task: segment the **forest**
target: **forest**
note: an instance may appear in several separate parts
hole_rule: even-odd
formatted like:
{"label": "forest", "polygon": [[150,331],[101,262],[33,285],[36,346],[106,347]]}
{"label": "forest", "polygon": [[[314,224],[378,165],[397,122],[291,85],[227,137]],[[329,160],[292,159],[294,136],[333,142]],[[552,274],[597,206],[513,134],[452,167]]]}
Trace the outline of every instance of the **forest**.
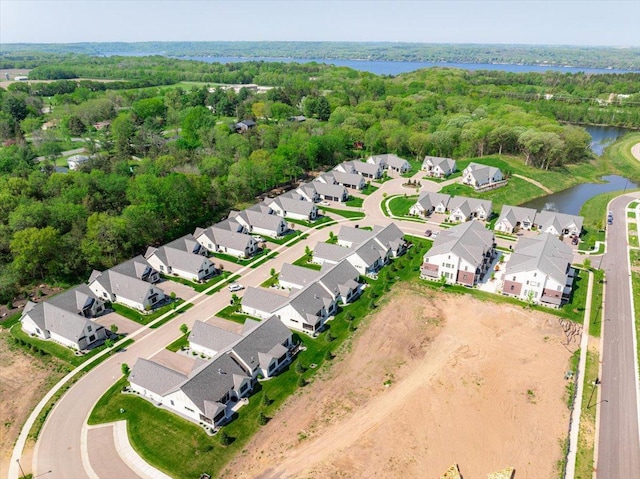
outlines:
{"label": "forest", "polygon": [[[162,54],[173,57],[188,56],[204,57],[211,56],[265,57],[328,60],[334,59],[347,60],[360,60],[468,63],[485,63],[574,66],[590,68],[610,68],[626,70],[640,70],[640,48],[629,48],[570,46],[498,45],[466,44],[430,44],[395,42],[155,42],[133,43],[115,42],[111,43],[38,44],[3,44],[2,51],[10,54],[35,52],[100,56],[117,54],[154,55]],[[30,67],[23,65],[18,68]]]}
{"label": "forest", "polygon": [[[581,127],[565,123],[596,123],[627,126],[640,125],[640,74],[587,75],[487,72],[435,68],[389,78],[321,64],[249,63],[222,65],[155,57],[53,57],[31,71],[30,78],[51,79],[49,83],[16,82],[0,90],[0,237],[0,302],[10,302],[22,289],[45,282],[66,285],[84,281],[92,269],[105,269],[144,251],[147,245],[159,244],[225,217],[230,209],[245,206],[262,193],[330,167],[346,159],[363,158],[371,154],[391,152],[414,161],[428,155],[462,158],[497,154],[520,157],[534,167],[549,169],[591,160],[589,135]],[[60,171],[66,162],[64,151],[84,146],[91,159],[76,171]],[[255,84],[272,87],[262,94],[250,88],[224,88],[224,83]],[[245,119],[256,120],[258,126],[243,133],[236,132],[235,122]],[[305,122],[291,121],[298,114],[307,117]]]}

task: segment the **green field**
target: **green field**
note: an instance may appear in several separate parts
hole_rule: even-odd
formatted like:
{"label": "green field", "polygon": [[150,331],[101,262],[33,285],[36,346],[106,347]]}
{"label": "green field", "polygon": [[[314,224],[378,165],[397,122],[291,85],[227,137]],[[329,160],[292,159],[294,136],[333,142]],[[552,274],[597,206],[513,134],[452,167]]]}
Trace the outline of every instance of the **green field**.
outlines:
{"label": "green field", "polygon": [[390,198],[387,203],[387,207],[393,216],[402,217],[408,215],[411,207],[416,203],[418,197],[416,194],[411,196],[398,196]]}
{"label": "green field", "polygon": [[629,133],[622,138],[607,147],[602,157],[602,161],[607,164],[607,167],[612,171],[628,178],[638,184],[640,184],[640,162],[632,155],[631,150],[632,146],[640,142],[640,132]]}
{"label": "green field", "polygon": [[357,197],[350,197],[350,199],[346,201],[345,205],[351,207],[357,207],[359,208],[363,206],[364,199]]}
{"label": "green field", "polygon": [[463,196],[488,200],[493,201],[493,210],[497,212],[501,210],[502,206],[506,204],[515,206],[520,205],[538,197],[544,196],[548,194],[538,187],[520,178],[511,177],[508,181],[507,185],[490,191],[483,192],[479,192],[471,187],[457,183],[450,184],[442,188],[439,192],[455,196]]}
{"label": "green field", "polygon": [[594,458],[594,441],[596,418],[597,386],[592,384],[598,376],[599,355],[596,349],[588,349],[585,373],[583,378],[584,384],[578,441],[575,477],[577,479],[591,479],[593,474]]}
{"label": "green field", "polygon": [[356,211],[336,209],[327,207],[321,207],[320,209],[325,213],[333,214],[341,216],[345,218],[352,219],[357,219],[364,218],[365,214],[361,212]]}

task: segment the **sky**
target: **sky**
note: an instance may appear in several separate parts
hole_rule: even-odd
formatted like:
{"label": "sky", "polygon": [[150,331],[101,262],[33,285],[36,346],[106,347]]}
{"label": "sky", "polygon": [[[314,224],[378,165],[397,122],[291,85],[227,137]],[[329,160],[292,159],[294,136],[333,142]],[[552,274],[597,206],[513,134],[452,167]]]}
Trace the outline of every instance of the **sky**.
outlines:
{"label": "sky", "polygon": [[429,43],[474,43],[625,46],[640,46],[640,0],[501,0],[415,0],[411,1],[331,0],[318,1],[186,0],[0,0],[0,43],[40,43],[178,41],[395,41]]}

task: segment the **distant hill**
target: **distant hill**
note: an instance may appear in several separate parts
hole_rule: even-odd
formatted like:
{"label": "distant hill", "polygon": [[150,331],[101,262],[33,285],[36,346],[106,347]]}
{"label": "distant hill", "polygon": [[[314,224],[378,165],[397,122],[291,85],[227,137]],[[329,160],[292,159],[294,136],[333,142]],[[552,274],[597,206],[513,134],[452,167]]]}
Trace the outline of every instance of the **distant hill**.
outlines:
{"label": "distant hill", "polygon": [[138,42],[134,43],[115,42],[111,43],[37,44],[0,44],[0,55],[22,53],[76,53],[97,56],[118,54],[133,55],[198,56],[220,56],[333,59],[352,60],[407,61],[432,62],[481,63],[571,66],[590,68],[607,68],[629,70],[640,70],[640,48],[565,46],[450,44],[434,44],[375,42],[368,43],[352,42]]}

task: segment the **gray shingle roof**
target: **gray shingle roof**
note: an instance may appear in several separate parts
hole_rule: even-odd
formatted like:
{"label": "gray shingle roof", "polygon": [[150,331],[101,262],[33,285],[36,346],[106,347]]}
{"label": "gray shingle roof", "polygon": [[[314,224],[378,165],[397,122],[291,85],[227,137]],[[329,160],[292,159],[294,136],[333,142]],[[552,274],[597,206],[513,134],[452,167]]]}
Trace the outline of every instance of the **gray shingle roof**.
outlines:
{"label": "gray shingle roof", "polygon": [[203,247],[197,241],[195,237],[191,233],[170,242],[164,245],[166,247],[189,253],[198,254],[201,252]]}
{"label": "gray shingle roof", "polygon": [[334,266],[327,263],[323,266],[320,272],[321,276],[317,281],[334,295],[346,293],[345,286],[348,290],[357,288],[357,281],[360,275],[353,265],[346,261],[342,261]]}
{"label": "gray shingle roof", "polygon": [[234,213],[234,217],[236,220],[240,219],[244,220],[249,226],[261,228],[276,232],[283,222],[286,226],[286,222],[279,216],[266,213],[250,209],[246,209],[242,211],[229,213]]}
{"label": "gray shingle roof", "polygon": [[359,185],[364,182],[364,178],[358,173],[346,173],[339,171],[332,171],[331,174],[334,178],[337,183],[344,185]]}
{"label": "gray shingle roof", "polygon": [[404,244],[404,234],[395,223],[391,223],[386,226],[375,225],[373,229],[373,233],[377,241],[381,243],[382,245],[395,251],[398,249],[399,245]]}
{"label": "gray shingle roof", "polygon": [[139,255],[131,259],[113,267],[111,270],[122,274],[144,280],[152,273],[157,272],[142,255]]}
{"label": "gray shingle roof", "polygon": [[[281,356],[288,350],[281,344],[291,338],[291,332],[277,317],[273,316],[256,325],[232,346],[232,351],[246,364],[253,370],[258,366],[267,369],[269,363],[272,358]],[[261,357],[267,362],[260,361]]]}
{"label": "gray shingle roof", "polygon": [[500,215],[497,221],[498,223],[506,219],[512,227],[515,227],[517,223],[521,223],[527,218],[533,223],[536,217],[536,210],[532,208],[528,208],[516,206],[503,205]]}
{"label": "gray shingle roof", "polygon": [[376,238],[372,238],[367,241],[359,245],[352,254],[359,256],[367,265],[369,267],[375,264],[378,260],[386,258],[387,249],[379,244],[375,239]]}
{"label": "gray shingle roof", "polygon": [[218,352],[226,350],[234,343],[239,340],[242,336],[202,321],[196,320],[190,333],[188,339],[190,343],[196,344],[215,351]]}
{"label": "gray shingle roof", "polygon": [[342,225],[338,233],[338,239],[347,242],[354,244],[359,244],[364,242],[371,238],[374,234],[373,231],[357,228],[356,228],[350,226]]}
{"label": "gray shingle roof", "polygon": [[322,275],[320,272],[312,269],[286,263],[284,263],[279,274],[279,280],[300,286],[298,287],[304,287],[318,280]]}
{"label": "gray shingle roof", "polygon": [[282,211],[308,216],[310,216],[315,208],[316,208],[314,204],[308,201],[298,199],[294,199],[289,197],[280,196],[276,198],[271,200],[266,200],[265,203],[271,207],[272,204],[277,204]]}
{"label": "gray shingle roof", "polygon": [[450,199],[448,204],[448,208],[451,212],[458,208],[467,216],[472,212],[477,210],[481,206],[487,214],[491,214],[492,201],[488,200],[484,200],[475,198],[470,198],[462,196],[457,196]]}
{"label": "gray shingle roof", "polygon": [[467,165],[467,167],[472,176],[474,177],[477,182],[482,184],[490,182],[496,173],[500,171],[500,169],[495,167],[485,165],[472,162]]}
{"label": "gray shingle roof", "polygon": [[288,297],[273,292],[262,288],[248,287],[247,288],[242,298],[242,304],[247,307],[271,313],[283,306],[289,301]]}
{"label": "gray shingle roof", "polygon": [[218,227],[219,226],[215,225],[205,229],[198,228],[193,235],[197,238],[203,236],[209,240],[214,246],[217,246],[242,251],[258,242],[250,235]]}
{"label": "gray shingle roof", "polygon": [[422,192],[419,197],[417,202],[427,211],[433,208],[442,203],[446,210],[451,199],[451,196],[447,194],[428,192]]}
{"label": "gray shingle roof", "polygon": [[316,324],[319,313],[323,308],[328,309],[333,302],[333,297],[323,288],[317,284],[312,284],[305,288],[300,290],[291,296],[289,303],[309,324]]}
{"label": "gray shingle roof", "polygon": [[132,368],[128,378],[130,382],[159,395],[163,396],[178,386],[188,378],[185,375],[150,360],[139,358]]}
{"label": "gray shingle roof", "polygon": [[341,185],[323,183],[318,181],[313,181],[312,183],[315,190],[319,195],[340,198],[344,197],[348,195],[348,193],[345,187]]}
{"label": "gray shingle roof", "polygon": [[432,248],[424,255],[428,257],[437,255],[453,253],[472,264],[477,265],[481,263],[484,252],[490,248],[494,242],[493,232],[487,229],[480,223],[474,221],[470,221],[442,231],[434,241]]}
{"label": "gray shingle roof", "polygon": [[45,301],[46,302],[65,310],[76,314],[81,313],[85,308],[89,308],[96,302],[101,302],[85,283],[72,288],[54,296]]}
{"label": "gray shingle roof", "polygon": [[527,271],[539,270],[543,273],[551,277],[561,283],[566,280],[569,266],[573,259],[573,254],[572,249],[554,236],[548,233],[544,233],[536,237],[528,238],[521,238],[518,242],[515,249],[507,263],[505,274],[507,275]]}
{"label": "gray shingle roof", "polygon": [[541,230],[545,230],[550,226],[554,226],[559,233],[563,229],[568,228],[575,224],[579,232],[582,228],[583,222],[583,218],[582,216],[566,214],[552,211],[545,211],[547,210],[537,213],[536,218],[536,222]]}
{"label": "gray shingle roof", "polygon": [[155,255],[162,263],[172,268],[174,268],[194,274],[197,274],[202,268],[204,263],[211,263],[209,259],[201,255],[184,251],[182,250],[167,246],[162,246],[159,248],[149,248],[144,257],[149,258]]}
{"label": "gray shingle roof", "polygon": [[429,156],[425,156],[423,161],[423,165],[430,163],[435,167],[439,166],[444,172],[448,172],[453,171],[456,167],[456,162],[452,158],[440,157]]}
{"label": "gray shingle roof", "polygon": [[354,253],[354,249],[350,248],[347,248],[332,244],[322,242],[318,242],[314,248],[313,252],[313,256],[325,260],[335,262],[341,261],[341,260]]}
{"label": "gray shingle roof", "polygon": [[155,287],[149,283],[134,277],[128,276],[112,270],[108,270],[104,272],[94,271],[90,277],[89,284],[96,280],[106,290],[120,297],[137,302],[142,303],[144,299],[148,297],[150,289]]}

